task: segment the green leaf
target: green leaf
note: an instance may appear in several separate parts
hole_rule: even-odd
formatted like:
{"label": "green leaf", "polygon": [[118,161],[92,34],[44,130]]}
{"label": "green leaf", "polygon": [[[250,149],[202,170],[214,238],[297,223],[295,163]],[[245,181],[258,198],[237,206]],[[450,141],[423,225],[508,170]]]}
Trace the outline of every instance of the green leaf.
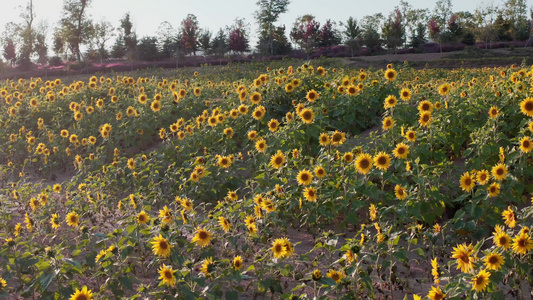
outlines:
{"label": "green leaf", "polygon": [[121,276],[123,277],[119,277],[119,280],[122,285],[127,288],[131,290],[133,290],[133,284],[129,276]]}
{"label": "green leaf", "polygon": [[406,250],[402,250],[404,249],[397,251],[393,252],[393,256],[399,259],[400,261],[404,262],[408,262],[408,260],[409,260],[405,251]]}
{"label": "green leaf", "polygon": [[225,294],[225,299],[230,300],[238,300],[238,293],[235,291],[227,291]]}
{"label": "green leaf", "polygon": [[46,291],[48,287],[56,275],[54,272],[47,272],[42,275],[41,276],[39,280],[40,282],[41,288],[41,292],[42,292]]}

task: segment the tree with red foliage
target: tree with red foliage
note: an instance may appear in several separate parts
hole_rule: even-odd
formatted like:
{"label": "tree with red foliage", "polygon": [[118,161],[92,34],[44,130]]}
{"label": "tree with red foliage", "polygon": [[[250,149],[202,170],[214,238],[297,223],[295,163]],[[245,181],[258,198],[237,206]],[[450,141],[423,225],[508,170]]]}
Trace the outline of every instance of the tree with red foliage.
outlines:
{"label": "tree with red foliage", "polygon": [[15,45],[13,39],[9,38],[6,38],[3,55],[6,60],[9,61],[12,66],[13,66],[16,60],[16,50]]}
{"label": "tree with red foliage", "polygon": [[186,18],[182,21],[181,26],[181,37],[180,42],[181,50],[186,54],[191,54],[195,55],[198,48],[198,39],[199,31],[198,22],[196,16],[192,14],[188,14]]}
{"label": "tree with red foliage", "polygon": [[329,20],[327,20],[320,30],[320,37],[319,46],[322,47],[328,47],[338,45],[341,43],[341,38],[338,32],[334,27],[334,23]]}
{"label": "tree with red foliage", "polygon": [[299,45],[301,49],[305,50],[308,58],[310,53],[314,48],[320,40],[320,23],[316,21],[314,16],[310,15],[305,15],[297,19],[290,34],[291,38],[295,43]]}
{"label": "tree with red foliage", "polygon": [[229,47],[233,52],[237,52],[242,55],[244,51],[249,51],[249,44],[247,27],[244,19],[239,19],[237,18],[232,26],[228,28],[229,34]]}

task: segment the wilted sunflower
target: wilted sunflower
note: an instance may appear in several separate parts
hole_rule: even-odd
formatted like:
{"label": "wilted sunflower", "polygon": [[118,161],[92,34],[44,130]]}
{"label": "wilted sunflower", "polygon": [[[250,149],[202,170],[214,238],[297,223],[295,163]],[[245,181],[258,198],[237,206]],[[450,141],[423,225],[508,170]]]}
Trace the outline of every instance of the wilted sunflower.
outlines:
{"label": "wilted sunflower", "polygon": [[533,98],[527,97],[529,98],[524,99],[520,104],[520,108],[522,113],[530,117],[533,117]]}
{"label": "wilted sunflower", "polygon": [[379,152],[378,154],[374,156],[374,164],[376,167],[377,168],[383,171],[389,168],[390,164],[390,157],[387,153],[383,152]]}
{"label": "wilted sunflower", "polygon": [[469,192],[474,188],[475,184],[475,180],[473,176],[471,176],[469,172],[467,172],[463,174],[460,179],[460,186],[463,191]]}
{"label": "wilted sunflower", "polygon": [[393,150],[393,154],[396,158],[403,159],[407,158],[407,156],[409,153],[409,146],[404,144],[405,143],[400,143],[398,144],[397,144],[395,149]]}
{"label": "wilted sunflower", "polygon": [[474,250],[471,244],[467,246],[465,245],[467,244],[462,244],[455,247],[453,247],[452,256],[452,258],[456,259],[457,267],[457,269],[462,269],[460,270],[464,273],[469,273],[474,267],[473,262],[474,264],[474,259],[473,254]]}
{"label": "wilted sunflower", "polygon": [[488,269],[496,271],[500,270],[502,265],[504,264],[504,259],[502,255],[496,252],[490,252],[484,259],[485,265]]}
{"label": "wilted sunflower", "polygon": [[153,241],[151,242],[152,246],[152,250],[154,254],[163,258],[166,258],[170,256],[171,252],[172,244],[171,246],[167,240],[168,239],[163,238],[161,234],[157,237],[154,237]]}
{"label": "wilted sunflower", "polygon": [[314,114],[311,108],[305,108],[299,113],[299,117],[301,118],[304,123],[309,124],[313,123],[314,119]]}
{"label": "wilted sunflower", "polygon": [[297,180],[298,184],[303,185],[308,185],[312,183],[313,177],[312,173],[305,169],[299,172],[297,176]]}
{"label": "wilted sunflower", "polygon": [[278,169],[285,163],[285,156],[279,149],[276,154],[271,157],[270,164],[271,164],[273,168]]}
{"label": "wilted sunflower", "polygon": [[79,219],[79,215],[74,211],[73,211],[68,214],[67,213],[66,219],[67,225],[71,226],[72,227],[76,227],[78,226],[80,221]]}
{"label": "wilted sunflower", "polygon": [[498,181],[501,181],[506,178],[507,172],[507,166],[501,163],[494,166],[491,171],[493,178]]}
{"label": "wilted sunflower", "polygon": [[197,227],[196,229],[196,233],[192,240],[193,243],[195,243],[203,248],[209,245],[211,240],[211,233],[208,231]]}
{"label": "wilted sunflower", "polygon": [[158,272],[160,275],[159,279],[161,279],[162,283],[169,287],[174,287],[176,283],[175,270],[173,270],[172,266],[167,266],[164,264],[159,268]]}
{"label": "wilted sunflower", "polygon": [[354,165],[358,173],[362,174],[366,174],[371,170],[373,161],[371,155],[365,153],[361,153],[356,157]]}
{"label": "wilted sunflower", "polygon": [[77,287],[76,290],[71,296],[69,300],[92,300],[93,298],[92,291],[90,290],[88,290],[87,286],[83,286],[83,287],[80,291]]}

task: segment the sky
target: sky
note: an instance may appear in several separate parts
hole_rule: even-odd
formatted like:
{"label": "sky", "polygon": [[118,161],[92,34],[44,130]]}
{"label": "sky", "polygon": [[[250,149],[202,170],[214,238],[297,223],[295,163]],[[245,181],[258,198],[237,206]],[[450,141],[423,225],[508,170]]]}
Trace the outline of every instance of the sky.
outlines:
{"label": "sky", "polygon": [[[257,9],[256,0],[152,0],[92,0],[88,12],[92,19],[96,21],[104,19],[110,22],[115,27],[119,27],[121,18],[129,11],[137,37],[155,36],[159,26],[164,21],[169,22],[177,30],[182,20],[190,13],[196,15],[200,28],[207,28],[216,33],[219,29],[231,25],[236,17],[245,18],[246,22],[250,24],[251,34],[251,47],[255,46],[257,26],[254,17],[254,13]],[[314,15],[322,25],[328,19],[338,22],[347,20],[350,16],[359,20],[366,16],[380,12],[387,16],[401,0],[372,0],[368,1],[354,0],[291,0],[286,13],[281,15],[276,25],[286,25],[288,33],[297,17],[306,14]],[[60,18],[63,0],[33,0],[37,22],[45,22],[48,28],[47,35],[51,36]],[[20,14],[29,1],[25,0],[0,0],[2,7],[0,11],[0,27],[2,31],[5,24],[11,21],[17,23],[21,22]],[[490,1],[496,5],[501,5],[503,0],[456,0],[451,0],[453,12],[464,11],[469,11],[473,12],[475,8]],[[426,8],[433,10],[436,1],[418,0],[406,0],[414,8]],[[532,7],[533,0],[527,0],[528,7]]]}

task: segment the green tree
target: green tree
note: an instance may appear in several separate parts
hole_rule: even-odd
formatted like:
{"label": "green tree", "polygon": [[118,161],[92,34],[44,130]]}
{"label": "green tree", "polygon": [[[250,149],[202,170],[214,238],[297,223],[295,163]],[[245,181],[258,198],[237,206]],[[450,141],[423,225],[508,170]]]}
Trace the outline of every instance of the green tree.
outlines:
{"label": "green tree", "polygon": [[345,24],[341,23],[341,25],[344,29],[342,33],[344,37],[344,42],[346,46],[350,48],[352,58],[354,55],[354,51],[359,50],[361,42],[362,36],[362,30],[358,23],[357,19],[352,18],[354,17],[350,17]]}
{"label": "green tree", "polygon": [[92,29],[92,23],[87,14],[87,10],[92,0],[64,0],[63,6],[61,14],[63,16],[60,21],[60,31],[64,41],[68,46],[71,52],[79,62],[82,58],[80,49],[81,45],[88,43],[90,40],[90,36]]}
{"label": "green tree", "polygon": [[[287,12],[287,8],[290,3],[290,0],[260,0],[256,2],[258,9],[255,13],[255,17],[259,27],[259,38],[257,47],[260,52],[264,54],[284,54],[282,53],[275,53],[276,51],[285,50],[287,47],[288,42],[285,36],[283,39],[280,34],[281,28],[274,25],[274,24],[278,19],[280,14]],[[278,44],[277,50],[275,44]],[[283,31],[284,33],[284,26]]]}
{"label": "green tree", "polygon": [[402,24],[402,15],[399,9],[395,9],[389,16],[382,29],[382,34],[388,49],[393,49],[396,53],[396,49],[403,45],[405,38],[404,39],[405,34],[405,30]]}
{"label": "green tree", "polygon": [[137,46],[138,55],[140,60],[147,61],[153,61],[159,59],[160,55],[159,56],[159,51],[157,45],[157,38],[155,37],[143,37],[139,42]]}
{"label": "green tree", "polygon": [[195,15],[189,13],[186,18],[182,20],[181,27],[181,33],[180,46],[182,51],[186,54],[191,54],[196,55],[196,51],[198,50],[198,40],[199,32],[198,21]]}
{"label": "green tree", "polygon": [[376,13],[376,14],[364,17],[362,22],[363,34],[363,42],[366,47],[372,52],[381,47],[382,43],[381,37],[379,31],[384,16],[380,13]]}
{"label": "green tree", "polygon": [[210,30],[208,29],[203,29],[205,30],[201,30],[201,31],[198,41],[200,48],[204,53],[204,55],[206,55],[210,53],[211,49],[211,42],[212,34]]}
{"label": "green tree", "polygon": [[158,37],[158,45],[160,49],[160,54],[162,58],[172,58],[178,56],[179,43],[179,39],[177,33],[173,27],[169,22],[165,21],[159,25],[157,33]]}
{"label": "green tree", "polygon": [[220,28],[217,34],[213,39],[212,44],[211,42],[211,47],[213,54],[221,56],[226,54],[227,53],[229,48],[227,35],[226,35],[225,31],[221,28]]}
{"label": "green tree", "polygon": [[101,61],[106,58],[107,58],[108,54],[106,47],[106,43],[114,36],[114,29],[110,22],[105,20],[101,20],[94,25],[92,35],[92,43],[96,45]]}

